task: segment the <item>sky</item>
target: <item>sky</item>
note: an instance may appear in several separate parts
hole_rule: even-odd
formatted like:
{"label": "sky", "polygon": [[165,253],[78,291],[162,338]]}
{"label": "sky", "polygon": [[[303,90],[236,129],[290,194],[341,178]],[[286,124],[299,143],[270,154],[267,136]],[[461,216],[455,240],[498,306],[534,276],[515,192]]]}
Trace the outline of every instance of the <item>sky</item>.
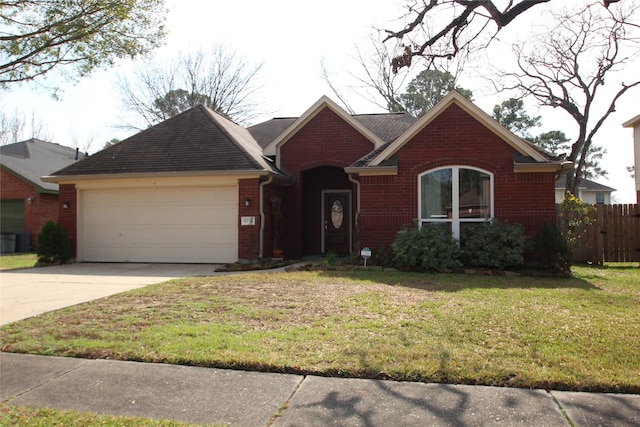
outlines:
{"label": "sky", "polygon": [[[218,44],[234,49],[251,62],[263,63],[259,96],[266,112],[257,122],[276,117],[298,117],[324,94],[338,101],[322,77],[320,63],[324,61],[335,84],[348,92],[350,105],[359,113],[383,112],[379,107],[357,94],[352,74],[360,71],[354,59],[356,45],[365,46],[374,28],[400,29],[398,18],[404,13],[403,0],[326,0],[322,2],[301,2],[297,0],[241,0],[230,2],[203,0],[166,0],[169,11],[166,22],[169,33],[165,45],[154,53],[160,58],[171,58],[178,53]],[[46,133],[51,141],[95,153],[113,138],[124,139],[134,132],[117,127],[123,119],[123,108],[114,84],[119,73],[125,75],[141,63],[122,59],[112,69],[98,71],[76,83],[68,82],[62,84],[63,91],[59,100],[52,99],[50,91],[40,85],[23,85],[0,93],[0,106],[7,114],[17,111],[28,116],[35,114],[46,126]],[[596,144],[605,146],[608,151],[601,163],[610,175],[596,181],[617,189],[613,194],[615,203],[635,203],[634,183],[626,169],[633,161],[633,138],[631,129],[623,128],[621,124],[640,113],[640,88],[624,97],[596,138]],[[477,72],[464,70],[458,84],[474,92],[474,102],[489,114],[494,106],[507,98],[504,94],[496,94],[487,88],[487,81],[478,77]],[[576,135],[569,118],[556,110],[532,109],[529,114],[543,116],[543,125],[538,131],[561,129],[570,137]],[[490,61],[499,61],[502,54],[498,48]],[[625,71],[637,75],[640,64]],[[524,19],[516,24],[520,29],[530,24]],[[500,34],[503,38],[509,35],[507,26]]]}

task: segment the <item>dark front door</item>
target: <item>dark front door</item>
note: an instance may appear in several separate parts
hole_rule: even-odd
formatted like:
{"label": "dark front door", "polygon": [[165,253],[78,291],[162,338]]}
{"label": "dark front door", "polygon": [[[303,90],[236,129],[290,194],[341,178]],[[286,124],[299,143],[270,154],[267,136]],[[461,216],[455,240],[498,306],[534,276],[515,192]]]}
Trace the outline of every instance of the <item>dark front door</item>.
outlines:
{"label": "dark front door", "polygon": [[351,231],[350,208],[350,192],[325,192],[323,202],[323,220],[324,228],[323,253],[334,252],[339,255],[348,255],[350,252],[350,235]]}

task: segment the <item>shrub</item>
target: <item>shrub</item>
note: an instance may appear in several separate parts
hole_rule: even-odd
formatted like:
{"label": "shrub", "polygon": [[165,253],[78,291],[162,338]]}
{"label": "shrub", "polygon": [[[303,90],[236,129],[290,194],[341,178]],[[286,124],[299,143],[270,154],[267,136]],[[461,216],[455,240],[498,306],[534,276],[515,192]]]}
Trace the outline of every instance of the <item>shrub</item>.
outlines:
{"label": "shrub", "polygon": [[541,263],[544,268],[557,272],[564,272],[569,270],[571,263],[571,253],[569,245],[556,225],[550,223],[546,220],[542,227],[536,236],[535,247],[535,253],[536,257]]}
{"label": "shrub", "polygon": [[49,263],[65,263],[71,258],[71,244],[63,227],[59,224],[48,220],[43,226],[38,235],[38,243],[36,252],[38,256],[38,262]]}
{"label": "shrub", "polygon": [[382,243],[377,250],[372,250],[372,256],[369,260],[370,263],[380,266],[385,267],[391,267],[393,264],[393,252]]}
{"label": "shrub", "polygon": [[594,214],[596,213],[595,207],[585,203],[567,191],[559,207],[559,216],[558,221],[562,233],[571,250],[575,249],[576,246],[585,235],[588,228],[595,220]]}
{"label": "shrub", "polygon": [[466,235],[463,244],[464,259],[471,265],[481,267],[493,268],[501,270],[507,267],[519,266],[524,263],[524,254],[529,242],[525,234],[522,226],[518,224],[514,225],[505,224],[496,220],[492,220],[470,228],[466,231]]}
{"label": "shrub", "polygon": [[336,266],[338,263],[338,257],[336,253],[332,251],[329,251],[323,258],[321,262],[322,265],[327,266]]}
{"label": "shrub", "polygon": [[443,228],[436,226],[427,226],[420,228],[416,226],[404,226],[398,233],[392,245],[394,266],[401,268],[416,268],[430,270],[443,271],[447,269],[459,267],[462,265],[458,258],[460,254],[457,242],[452,238],[451,234],[446,232]]}

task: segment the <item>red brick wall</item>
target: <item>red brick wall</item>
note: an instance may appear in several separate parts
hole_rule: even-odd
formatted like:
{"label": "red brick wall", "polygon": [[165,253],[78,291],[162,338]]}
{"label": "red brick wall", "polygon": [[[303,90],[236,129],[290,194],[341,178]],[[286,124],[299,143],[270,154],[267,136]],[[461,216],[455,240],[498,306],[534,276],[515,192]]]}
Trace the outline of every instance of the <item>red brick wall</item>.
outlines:
{"label": "red brick wall", "polygon": [[[58,221],[66,231],[71,243],[72,249],[72,257],[77,257],[77,210],[78,206],[77,201],[77,192],[74,184],[61,184],[59,188],[59,201],[58,205],[59,209],[59,219]],[[62,207],[65,202],[69,202],[69,207],[66,209]]]}
{"label": "red brick wall", "polygon": [[554,186],[554,173],[514,173],[513,156],[515,150],[457,106],[453,105],[421,131],[398,152],[398,176],[361,177],[361,201],[360,232],[361,245],[377,249],[381,243],[388,248],[402,224],[410,224],[417,218],[418,206],[418,175],[434,168],[452,165],[465,165],[483,169],[494,174],[494,213],[496,218],[505,222],[523,224],[532,237],[545,220],[555,221]]}
{"label": "red brick wall", "polygon": [[264,212],[265,216],[264,245],[263,257],[271,257],[273,254],[274,244],[273,221],[271,198],[275,196],[281,198],[281,211],[282,219],[279,225],[279,243],[280,247],[288,257],[292,252],[292,235],[289,230],[290,229],[291,211],[289,207],[290,201],[287,196],[287,188],[274,184],[269,184],[264,187]]}
{"label": "red brick wall", "polygon": [[295,177],[301,172],[315,167],[328,165],[344,167],[348,166],[361,157],[373,150],[373,144],[339,117],[339,116],[326,107],[316,115],[309,123],[282,146],[280,153],[280,167]]}
{"label": "red brick wall", "polygon": [[[2,199],[12,200],[21,199],[24,201],[24,231],[30,233],[31,244],[34,249],[37,245],[37,236],[45,222],[50,221],[58,222],[58,196],[51,194],[41,194],[37,193],[34,187],[10,172],[2,169],[0,177],[0,192]],[[31,204],[27,204],[28,197],[34,197]]]}
{"label": "red brick wall", "polygon": [[[290,139],[282,147],[280,151],[280,167],[296,179],[296,185],[286,189],[287,214],[287,249],[290,256],[300,256],[308,252],[319,253],[320,249],[319,232],[313,233],[308,229],[315,229],[320,230],[320,224],[309,224],[308,210],[314,208],[309,206],[302,192],[319,185],[305,183],[305,179],[320,179],[312,174],[304,174],[313,169],[327,166],[343,168],[348,166],[374,149],[373,144],[339,116],[326,107],[321,111]],[[323,181],[320,186],[333,186],[329,182]],[[341,185],[342,188],[352,188],[351,183]],[[321,200],[318,192],[317,203]]]}
{"label": "red brick wall", "polygon": [[[238,258],[248,260],[257,260],[259,253],[260,208],[259,203],[259,187],[260,181],[257,177],[252,179],[243,179],[239,180],[239,195],[238,202],[239,206],[238,229]],[[241,225],[241,217],[255,217],[255,225]],[[246,206],[247,199],[250,199],[250,206]]]}

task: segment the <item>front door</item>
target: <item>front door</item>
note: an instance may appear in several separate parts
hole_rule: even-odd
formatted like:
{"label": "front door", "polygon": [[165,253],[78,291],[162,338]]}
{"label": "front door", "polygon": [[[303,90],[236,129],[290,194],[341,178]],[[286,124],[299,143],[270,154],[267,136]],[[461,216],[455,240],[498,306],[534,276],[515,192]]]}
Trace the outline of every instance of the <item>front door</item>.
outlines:
{"label": "front door", "polygon": [[346,191],[332,191],[323,193],[323,224],[324,228],[323,245],[323,253],[333,252],[342,256],[350,254],[351,226],[350,203],[350,192]]}

